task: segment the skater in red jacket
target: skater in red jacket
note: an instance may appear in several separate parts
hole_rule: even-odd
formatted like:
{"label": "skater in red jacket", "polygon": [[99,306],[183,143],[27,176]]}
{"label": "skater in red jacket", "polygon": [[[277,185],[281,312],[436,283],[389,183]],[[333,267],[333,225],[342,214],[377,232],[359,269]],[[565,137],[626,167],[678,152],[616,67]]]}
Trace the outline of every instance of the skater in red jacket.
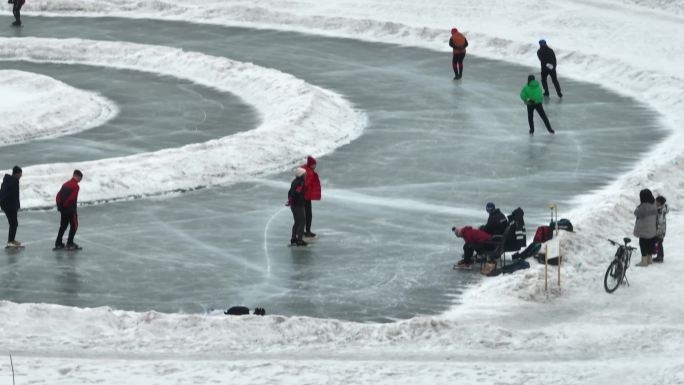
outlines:
{"label": "skater in red jacket", "polygon": [[475,229],[470,226],[460,228],[458,227],[453,227],[452,230],[456,236],[464,239],[465,243],[463,247],[464,254],[462,260],[458,262],[456,266],[460,268],[467,268],[471,266],[473,262],[472,258],[475,251],[482,250],[486,243],[486,242],[490,240],[492,236],[487,232],[483,230]]}
{"label": "skater in red jacket", "polygon": [[[63,184],[60,190],[57,194],[56,199],[57,208],[61,215],[60,226],[55,244],[55,249],[65,249],[75,250],[81,248],[74,241],[75,234],[78,228],[77,201],[80,188],[79,183],[82,179],[83,175],[81,171],[75,170],[71,179]],[[64,233],[69,225],[70,227],[66,246],[62,241]]]}
{"label": "skater in red jacket", "polygon": [[312,200],[321,200],[321,185],[319,177],[316,171],[315,171],[317,163],[316,159],[308,155],[306,164],[301,166],[306,171],[305,186],[305,193],[304,197],[305,201],[306,225],[304,237],[311,238],[316,237],[316,234],[311,231],[312,217]]}

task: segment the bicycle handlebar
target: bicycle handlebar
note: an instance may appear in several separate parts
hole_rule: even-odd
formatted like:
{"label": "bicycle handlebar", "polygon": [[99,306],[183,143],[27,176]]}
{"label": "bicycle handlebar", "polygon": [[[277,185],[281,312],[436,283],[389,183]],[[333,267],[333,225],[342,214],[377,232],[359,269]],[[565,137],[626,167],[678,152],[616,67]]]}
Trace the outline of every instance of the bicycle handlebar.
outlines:
{"label": "bicycle handlebar", "polygon": [[628,246],[625,243],[624,245],[610,239],[607,239],[610,243],[616,246],[622,246],[628,249],[629,250],[634,250],[638,249],[636,247]]}

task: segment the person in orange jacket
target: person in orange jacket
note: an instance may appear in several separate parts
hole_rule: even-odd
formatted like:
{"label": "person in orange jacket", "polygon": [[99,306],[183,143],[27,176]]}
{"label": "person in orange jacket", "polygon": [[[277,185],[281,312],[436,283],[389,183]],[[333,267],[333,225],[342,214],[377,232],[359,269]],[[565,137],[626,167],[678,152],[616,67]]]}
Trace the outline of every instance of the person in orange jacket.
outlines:
{"label": "person in orange jacket", "polygon": [[463,72],[463,63],[466,53],[466,47],[468,46],[468,42],[464,35],[459,32],[457,28],[451,28],[451,37],[449,41],[449,45],[453,50],[452,64],[455,75],[454,80],[462,78]]}
{"label": "person in orange jacket", "polygon": [[[55,249],[63,249],[76,250],[81,248],[74,241],[75,234],[78,228],[77,201],[80,188],[79,183],[82,179],[83,175],[80,170],[74,170],[72,178],[63,184],[56,197],[57,208],[61,215],[60,226],[55,244]],[[67,243],[65,246],[62,240],[67,227],[70,227]]]}
{"label": "person in orange jacket", "polygon": [[301,166],[306,171],[305,186],[305,193],[304,197],[305,201],[306,226],[304,236],[308,238],[313,238],[317,235],[311,231],[312,217],[312,200],[321,200],[321,185],[319,177],[316,171],[315,171],[317,163],[316,159],[308,155],[306,164]]}

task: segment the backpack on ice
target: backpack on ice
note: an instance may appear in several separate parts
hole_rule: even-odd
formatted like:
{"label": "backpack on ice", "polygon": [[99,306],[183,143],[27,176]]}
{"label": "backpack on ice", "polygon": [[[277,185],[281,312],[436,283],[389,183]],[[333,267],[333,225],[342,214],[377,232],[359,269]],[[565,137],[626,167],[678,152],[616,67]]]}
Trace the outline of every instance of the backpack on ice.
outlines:
{"label": "backpack on ice", "polygon": [[[558,228],[561,230],[567,230],[565,231],[573,232],[573,226],[571,222],[567,219],[565,218],[561,218],[558,222]],[[551,221],[549,226],[551,230],[555,230],[556,223],[553,221]]]}
{"label": "backpack on ice", "polygon": [[523,247],[527,244],[526,239],[526,231],[524,219],[524,211],[518,206],[507,218],[510,224],[514,224],[515,225],[513,233],[505,241],[505,249],[508,251],[516,251]]}
{"label": "backpack on ice", "polygon": [[539,226],[536,231],[535,234],[534,239],[534,243],[543,243],[553,238],[553,231],[550,226]]}
{"label": "backpack on ice", "polygon": [[536,255],[537,254],[538,254],[541,249],[542,244],[534,242],[529,245],[526,249],[521,252],[517,252],[510,257],[514,260],[521,259],[523,260]]}

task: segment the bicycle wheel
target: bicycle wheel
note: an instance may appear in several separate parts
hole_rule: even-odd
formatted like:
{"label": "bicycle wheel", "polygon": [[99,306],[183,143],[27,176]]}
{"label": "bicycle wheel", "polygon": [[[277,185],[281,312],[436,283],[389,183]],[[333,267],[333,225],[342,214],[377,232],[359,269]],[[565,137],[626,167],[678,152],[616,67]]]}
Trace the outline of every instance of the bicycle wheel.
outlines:
{"label": "bicycle wheel", "polygon": [[604,287],[607,293],[611,293],[615,291],[618,287],[622,281],[623,277],[623,266],[621,262],[615,259],[609,266],[606,272],[604,279]]}

